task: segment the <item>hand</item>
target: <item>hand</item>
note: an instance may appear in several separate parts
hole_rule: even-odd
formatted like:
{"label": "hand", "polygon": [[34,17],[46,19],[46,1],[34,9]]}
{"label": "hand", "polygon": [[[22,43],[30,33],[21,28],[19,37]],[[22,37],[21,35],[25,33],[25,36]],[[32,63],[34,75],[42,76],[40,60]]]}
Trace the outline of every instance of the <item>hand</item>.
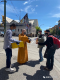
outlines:
{"label": "hand", "polygon": [[28,36],[29,42],[31,42],[31,40]]}
{"label": "hand", "polygon": [[16,41],[16,44],[19,45],[20,41]]}
{"label": "hand", "polygon": [[31,39],[28,40],[31,42]]}
{"label": "hand", "polygon": [[19,44],[21,41],[20,39]]}
{"label": "hand", "polygon": [[16,43],[18,46],[20,42],[16,42]]}
{"label": "hand", "polygon": [[38,40],[38,38],[35,39]]}
{"label": "hand", "polygon": [[38,41],[36,41],[36,44],[38,44]]}

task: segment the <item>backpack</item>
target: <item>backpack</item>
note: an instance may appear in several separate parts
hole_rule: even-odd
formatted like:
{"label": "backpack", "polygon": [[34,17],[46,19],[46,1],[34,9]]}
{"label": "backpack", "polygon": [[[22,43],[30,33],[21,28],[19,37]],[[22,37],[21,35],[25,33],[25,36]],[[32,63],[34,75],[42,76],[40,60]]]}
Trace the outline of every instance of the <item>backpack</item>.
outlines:
{"label": "backpack", "polygon": [[54,38],[53,39],[53,46],[51,46],[55,49],[59,49],[60,47],[60,43],[59,39],[51,35],[47,36],[50,37]]}

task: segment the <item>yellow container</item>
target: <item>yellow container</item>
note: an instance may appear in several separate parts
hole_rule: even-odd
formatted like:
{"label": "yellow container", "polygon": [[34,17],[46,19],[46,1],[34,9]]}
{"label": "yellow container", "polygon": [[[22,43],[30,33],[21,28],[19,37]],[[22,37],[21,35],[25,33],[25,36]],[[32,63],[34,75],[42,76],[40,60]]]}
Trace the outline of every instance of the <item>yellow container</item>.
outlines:
{"label": "yellow container", "polygon": [[18,46],[16,43],[11,43],[11,45],[12,49],[22,47],[24,47],[24,44],[22,40],[19,44]]}

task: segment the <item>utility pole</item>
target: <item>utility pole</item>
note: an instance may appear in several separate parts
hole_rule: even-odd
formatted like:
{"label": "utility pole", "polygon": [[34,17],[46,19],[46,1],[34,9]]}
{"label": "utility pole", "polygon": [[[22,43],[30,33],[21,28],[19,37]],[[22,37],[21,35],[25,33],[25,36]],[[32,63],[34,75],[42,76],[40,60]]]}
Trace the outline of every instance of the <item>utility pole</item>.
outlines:
{"label": "utility pole", "polygon": [[4,15],[5,19],[4,24],[4,35],[6,31],[6,0],[4,0]]}
{"label": "utility pole", "polygon": [[[5,17],[4,26],[4,35],[6,31],[6,0],[4,0],[0,2],[4,2],[4,19]],[[24,0],[12,0],[13,1],[26,1]],[[10,0],[8,0],[8,1],[12,1]]]}

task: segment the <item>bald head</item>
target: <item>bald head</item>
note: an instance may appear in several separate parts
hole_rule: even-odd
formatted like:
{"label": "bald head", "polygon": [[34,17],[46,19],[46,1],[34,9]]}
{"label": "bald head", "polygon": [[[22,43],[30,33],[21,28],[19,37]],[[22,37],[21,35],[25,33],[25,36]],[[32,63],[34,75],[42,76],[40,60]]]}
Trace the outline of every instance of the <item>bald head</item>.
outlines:
{"label": "bald head", "polygon": [[24,29],[23,28],[22,32],[26,31],[25,32],[27,31]]}
{"label": "bald head", "polygon": [[22,34],[26,33],[26,30],[24,28],[22,31]]}

